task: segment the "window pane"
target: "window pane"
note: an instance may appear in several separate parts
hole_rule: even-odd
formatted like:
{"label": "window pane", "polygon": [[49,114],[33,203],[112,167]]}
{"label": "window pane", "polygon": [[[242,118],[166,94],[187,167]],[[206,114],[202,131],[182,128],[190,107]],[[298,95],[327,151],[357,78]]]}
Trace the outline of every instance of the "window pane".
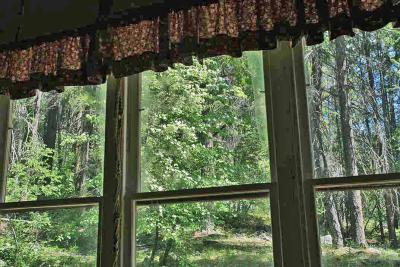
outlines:
{"label": "window pane", "polygon": [[94,208],[85,208],[69,209],[9,214],[2,214],[0,217],[0,266],[86,266],[96,266],[97,253],[98,207]]}
{"label": "window pane", "polygon": [[400,63],[399,43],[400,31],[389,26],[374,32],[365,32],[357,31],[355,37],[340,37],[333,41],[326,40],[323,44],[306,48],[306,60],[310,84],[308,91],[308,95],[310,102],[310,118],[312,127],[315,164],[317,177],[329,177],[396,172],[400,172],[400,129],[399,125],[400,115],[400,93],[399,88],[400,82],[399,61]]}
{"label": "window pane", "polygon": [[317,193],[317,207],[323,266],[398,266],[400,265],[399,242],[399,192],[397,187],[391,189],[369,190],[358,190],[323,192]]}
{"label": "window pane", "polygon": [[226,56],[200,60],[194,58],[191,67],[178,64],[163,73],[145,72],[143,76],[141,124],[142,168],[142,191],[156,191],[255,183],[270,181],[265,102],[262,56],[261,52],[248,52],[241,58],[234,58]]}
{"label": "window pane", "polygon": [[6,201],[20,201],[88,196],[100,196],[102,189],[105,113],[105,97],[106,91],[104,86],[88,86],[86,87],[69,87],[61,94],[55,92],[41,93],[32,98],[14,101],[13,125],[10,164],[7,181]]}
{"label": "window pane", "polygon": [[220,201],[212,202],[175,204],[142,207],[138,207],[136,244],[137,252],[137,267],[148,266],[189,266],[202,267],[221,266],[240,267],[244,266],[250,267],[273,266],[272,237],[270,208],[268,199],[258,200]]}

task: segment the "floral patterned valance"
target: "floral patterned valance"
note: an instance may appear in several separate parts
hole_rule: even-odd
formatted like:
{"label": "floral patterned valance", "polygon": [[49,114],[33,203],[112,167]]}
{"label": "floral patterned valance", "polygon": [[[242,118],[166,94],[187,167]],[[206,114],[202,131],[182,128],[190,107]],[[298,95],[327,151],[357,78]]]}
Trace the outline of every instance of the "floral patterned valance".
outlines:
{"label": "floral patterned valance", "polygon": [[278,40],[288,40],[296,43],[301,37],[305,37],[309,46],[323,41],[324,32],[329,31],[332,40],[341,35],[353,35],[353,28],[370,31],[380,28],[390,22],[396,22],[400,14],[400,1],[390,0],[223,0],[209,2],[203,0],[195,5],[179,8],[158,10],[154,12],[146,12],[144,16],[137,12],[122,16],[118,20],[114,19],[100,23],[98,27],[91,27],[86,31],[60,35],[52,40],[47,39],[21,46],[3,46],[0,50],[0,94],[9,94],[13,98],[27,97],[35,94],[37,88],[46,91],[70,85],[98,84],[104,82],[106,75],[112,72],[118,78],[150,69],[157,71],[164,71],[172,64],[178,62],[189,64],[193,55],[204,57],[226,54],[239,57],[244,50],[274,49]]}

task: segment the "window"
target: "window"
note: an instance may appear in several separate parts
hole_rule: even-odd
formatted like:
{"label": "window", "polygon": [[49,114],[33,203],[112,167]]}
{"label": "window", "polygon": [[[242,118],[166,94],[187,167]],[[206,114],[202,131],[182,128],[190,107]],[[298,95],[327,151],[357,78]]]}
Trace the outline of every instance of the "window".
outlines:
{"label": "window", "polygon": [[97,266],[97,249],[99,244],[100,204],[103,187],[103,168],[106,92],[104,86],[65,87],[62,94],[55,92],[39,93],[33,98],[12,101],[10,108],[10,132],[8,158],[7,179],[2,179],[3,194],[1,198],[5,200],[0,209],[0,266]]}
{"label": "window", "polygon": [[89,86],[85,87],[67,87],[62,94],[56,92],[40,93],[32,98],[14,101],[12,120],[10,163],[8,173],[6,195],[6,202],[26,201],[41,199],[58,199],[75,197],[98,196],[102,195],[104,142],[105,112],[105,90],[100,86]]}
{"label": "window", "polygon": [[141,191],[161,191],[194,188],[270,182],[267,128],[261,52],[245,53],[241,59],[224,56],[200,60],[194,58],[191,67],[178,64],[163,73],[146,72],[142,76],[141,135]]}
{"label": "window", "polygon": [[0,221],[1,227],[0,232],[1,236],[0,241],[1,246],[0,257],[2,266],[96,266],[97,252],[98,207],[86,208],[62,209],[31,212],[13,213],[6,213],[0,217]]}
{"label": "window", "polygon": [[398,213],[397,209],[398,201],[397,192],[398,188],[391,188],[387,189],[377,189],[363,190],[359,191],[361,197],[362,209],[359,217],[362,221],[363,227],[357,236],[361,239],[365,235],[366,246],[357,244],[353,237],[353,233],[360,230],[357,225],[352,223],[353,218],[355,214],[349,201],[349,197],[354,195],[354,191],[349,190],[343,191],[329,191],[319,192],[317,195],[318,219],[321,242],[322,258],[322,262],[324,266],[354,266],[361,262],[366,266],[396,266],[399,261],[397,233],[397,229]]}
{"label": "window", "polygon": [[398,98],[398,58],[395,41],[400,35],[399,31],[390,27],[386,27],[371,33],[357,32],[354,38],[342,37],[307,49],[307,65],[310,83],[308,89],[308,94],[310,101],[310,115],[313,137],[313,146],[315,157],[316,177],[336,177],[399,172],[398,149],[399,145],[397,121],[399,115]]}
{"label": "window", "polygon": [[273,266],[272,237],[270,210],[269,202],[264,199],[258,200],[238,200],[172,204],[142,206],[137,209],[137,234],[136,241],[137,245],[136,266],[151,266],[155,264],[170,266],[180,265],[193,266]]}
{"label": "window", "polygon": [[135,117],[140,120],[138,136],[127,136],[141,141],[136,151],[140,158],[140,170],[126,176],[126,184],[135,184],[138,188],[127,188],[129,201],[133,201],[134,220],[131,224],[133,250],[132,261],[138,266],[205,266],[216,265],[239,266],[245,262],[249,266],[273,266],[271,217],[268,196],[271,181],[263,69],[262,52],[247,52],[240,59],[224,56],[201,60],[194,58],[191,67],[178,64],[163,73],[145,72],[130,89],[135,92],[126,103],[135,103],[134,96],[140,96],[140,102],[136,101],[135,115],[127,119],[127,123],[134,123]]}
{"label": "window", "polygon": [[316,196],[320,240],[322,252],[322,262],[324,266],[349,266],[361,262],[365,266],[396,266],[400,260],[397,250],[398,246],[398,225],[399,205],[398,196],[399,170],[398,165],[399,157],[398,148],[400,141],[398,137],[399,99],[399,81],[397,43],[400,31],[388,26],[375,32],[356,32],[355,38],[341,37],[332,42],[327,42],[307,49],[306,63],[309,79],[308,93],[315,173],[316,179],[314,183],[318,192]]}
{"label": "window", "polygon": [[398,135],[399,101],[398,30],[387,27],[371,33],[357,32],[354,38],[341,37],[334,41],[303,49],[302,43],[292,47],[288,42],[280,41],[277,48],[271,51],[247,52],[237,58],[225,56],[206,59],[194,58],[190,66],[179,64],[160,74],[150,71],[120,79],[108,77],[107,86],[66,88],[63,94],[43,93],[33,99],[10,101],[5,97],[0,98],[0,147],[7,147],[0,150],[0,265],[101,266],[341,266],[354,265],[356,260],[368,266],[398,265],[399,171]]}

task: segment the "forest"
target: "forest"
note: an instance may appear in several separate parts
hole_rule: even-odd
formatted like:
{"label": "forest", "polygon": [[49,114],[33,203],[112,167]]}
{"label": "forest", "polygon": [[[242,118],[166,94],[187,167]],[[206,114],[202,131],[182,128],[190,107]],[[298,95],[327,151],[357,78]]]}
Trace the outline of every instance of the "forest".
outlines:
{"label": "forest", "polygon": [[[270,174],[265,98],[262,52],[246,52],[240,59],[226,56],[203,59],[193,58],[193,64],[189,66],[178,64],[163,73],[146,72],[142,74],[141,123],[141,190],[145,192],[269,182]],[[318,178],[399,172],[400,142],[400,31],[389,27],[371,33],[357,32],[355,38],[343,37],[304,49],[315,174]],[[92,196],[102,196],[105,113],[105,86],[67,87],[61,95],[55,92],[40,93],[30,99],[18,100],[13,103],[13,124],[6,201],[19,201]],[[254,199],[142,206],[137,208],[136,251],[136,266],[194,266],[198,267],[215,266],[273,266],[271,218],[269,199]],[[358,190],[318,192],[316,201],[323,266],[400,266],[399,193],[396,187],[377,190]],[[97,249],[98,207],[24,213],[2,214],[0,218],[0,266],[95,266]]]}
{"label": "forest", "polygon": [[[13,101],[13,119],[12,140],[10,150],[10,166],[7,179],[6,202],[54,199],[88,196],[100,196],[102,192],[105,113],[105,86],[95,87],[69,87],[61,94],[55,92],[45,93],[39,92],[34,98]],[[94,207],[33,212],[2,214],[0,218],[0,266],[18,267],[33,266],[96,266],[97,236],[99,209]]]}
{"label": "forest", "polygon": [[[399,89],[400,81],[400,31],[388,26],[375,32],[356,32],[355,37],[340,37],[333,41],[307,48],[305,56],[308,73],[308,92],[315,174],[317,178],[328,177],[353,176],[364,174],[375,174],[399,172],[400,142],[400,93]],[[396,187],[382,190],[357,190],[321,192],[317,195],[320,235],[328,237],[325,243],[330,246],[323,246],[323,256],[333,265],[345,262],[350,266],[396,266],[400,265],[399,250],[399,192]]]}

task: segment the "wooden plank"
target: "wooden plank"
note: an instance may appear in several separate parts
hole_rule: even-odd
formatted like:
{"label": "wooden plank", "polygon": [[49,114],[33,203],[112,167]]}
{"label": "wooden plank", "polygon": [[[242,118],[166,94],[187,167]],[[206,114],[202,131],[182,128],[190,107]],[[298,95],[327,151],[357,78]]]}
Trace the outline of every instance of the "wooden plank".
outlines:
{"label": "wooden plank", "polygon": [[0,95],[0,203],[3,203],[5,200],[7,179],[6,181],[9,162],[10,145],[11,135],[11,122],[12,106],[10,98],[8,96]]}
{"label": "wooden plank", "polygon": [[102,202],[102,197],[85,197],[81,198],[61,199],[48,200],[26,201],[22,202],[18,202],[0,203],[0,213],[9,213],[24,212],[39,211],[55,209],[77,208],[80,207],[89,207],[98,205]]}

